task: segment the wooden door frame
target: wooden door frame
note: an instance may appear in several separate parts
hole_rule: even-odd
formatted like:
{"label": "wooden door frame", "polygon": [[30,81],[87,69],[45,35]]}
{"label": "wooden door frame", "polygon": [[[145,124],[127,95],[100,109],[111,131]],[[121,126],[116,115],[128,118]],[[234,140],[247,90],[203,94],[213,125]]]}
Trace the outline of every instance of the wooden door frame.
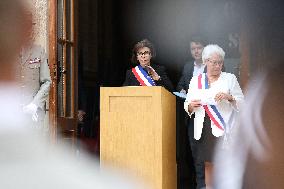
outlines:
{"label": "wooden door frame", "polygon": [[49,23],[49,37],[48,35],[49,43],[49,63],[51,79],[52,82],[49,97],[49,120],[50,130],[51,140],[55,143],[57,136],[57,86],[57,35],[57,0],[49,0],[48,3],[48,7],[49,15],[48,13]]}
{"label": "wooden door frame", "polygon": [[[48,5],[48,9],[49,13],[48,17],[49,21],[48,24],[49,32],[48,36],[49,42],[49,65],[50,69],[51,81],[52,81],[51,86],[49,98],[49,114],[50,134],[52,142],[57,142],[58,130],[58,122],[59,118],[58,115],[58,111],[57,92],[58,94],[57,85],[58,76],[57,78],[58,71],[57,55],[58,32],[57,34],[57,18],[58,14],[57,9],[57,0],[49,0]],[[77,2],[78,1],[74,0],[74,14],[72,14],[73,20],[71,24],[72,32],[75,32],[73,41],[74,41],[73,45],[74,47],[72,51],[72,64],[73,68],[72,73],[77,79],[77,69],[76,65],[78,60],[77,57],[77,16],[76,18],[77,12]],[[71,124],[72,121],[77,121],[77,97],[78,92],[77,91],[77,80],[72,80],[72,86],[74,86],[72,93],[73,102],[71,105],[71,111],[75,117],[64,120],[61,119],[63,124]]]}

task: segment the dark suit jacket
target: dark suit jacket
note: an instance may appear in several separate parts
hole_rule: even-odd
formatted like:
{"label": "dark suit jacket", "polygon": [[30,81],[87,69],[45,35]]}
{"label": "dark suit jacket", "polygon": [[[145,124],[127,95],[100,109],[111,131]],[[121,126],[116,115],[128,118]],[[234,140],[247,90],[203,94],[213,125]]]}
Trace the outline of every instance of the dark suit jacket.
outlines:
{"label": "dark suit jacket", "polygon": [[194,67],[194,63],[192,62],[187,62],[184,67],[183,70],[182,75],[178,83],[176,89],[178,90],[176,91],[181,91],[183,89],[187,91],[188,89],[189,84],[191,79],[193,75]]}
{"label": "dark suit jacket", "polygon": [[[159,81],[155,81],[156,85],[158,86],[162,86],[171,92],[173,91],[173,87],[172,83],[168,77],[167,75],[164,67],[159,65],[153,64],[151,64],[151,66],[157,73],[161,78]],[[125,80],[123,84],[123,86],[140,86],[140,84],[132,72],[131,68],[130,70],[127,70]]]}

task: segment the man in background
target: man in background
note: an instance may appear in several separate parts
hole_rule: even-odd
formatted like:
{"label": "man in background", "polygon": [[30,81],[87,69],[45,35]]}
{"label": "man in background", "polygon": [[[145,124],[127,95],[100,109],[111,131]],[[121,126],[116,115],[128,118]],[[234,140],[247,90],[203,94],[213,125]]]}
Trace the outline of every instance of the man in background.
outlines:
{"label": "man in background", "polygon": [[[187,188],[192,187],[196,181],[196,188],[199,189],[205,187],[205,171],[204,162],[198,162],[196,155],[196,146],[194,138],[193,119],[190,119],[183,109],[183,105],[184,99],[182,100],[179,98],[177,101],[177,132],[179,136],[177,136],[178,175],[179,181],[178,181],[180,186],[177,188]],[[200,74],[207,70],[202,62],[202,55],[203,49],[206,44],[204,37],[197,35],[193,35],[190,40],[190,47],[189,51],[193,60],[187,61],[183,69],[182,75],[177,85],[176,89],[180,92],[186,94],[188,89],[188,86],[192,77]],[[196,179],[188,180],[192,178]],[[191,151],[188,149],[191,148]]]}
{"label": "man in background", "polygon": [[206,44],[206,40],[203,37],[199,36],[195,35],[197,36],[192,36],[190,40],[190,53],[193,60],[187,61],[183,69],[182,75],[177,85],[177,91],[179,91],[183,93],[187,93],[188,87],[189,84],[192,77],[204,72],[205,66],[202,62],[202,55],[203,49]]}

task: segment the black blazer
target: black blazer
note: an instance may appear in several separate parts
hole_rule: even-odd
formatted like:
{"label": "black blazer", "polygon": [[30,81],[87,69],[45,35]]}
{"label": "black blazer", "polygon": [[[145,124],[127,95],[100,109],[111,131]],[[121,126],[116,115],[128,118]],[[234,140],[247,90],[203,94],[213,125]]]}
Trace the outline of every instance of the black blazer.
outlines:
{"label": "black blazer", "polygon": [[189,86],[190,81],[193,75],[194,67],[194,63],[192,62],[187,62],[184,67],[183,70],[182,75],[178,83],[176,89],[178,90],[176,91],[181,91],[183,89],[187,91]]}
{"label": "black blazer", "polygon": [[[173,90],[173,86],[171,81],[170,80],[167,75],[164,67],[156,64],[151,64],[151,66],[157,73],[161,78],[160,80],[156,81],[155,82],[157,86],[162,86],[168,90],[168,91],[172,92]],[[131,68],[130,70],[127,70],[125,80],[123,84],[123,86],[140,86],[140,84],[133,73],[132,72]]]}

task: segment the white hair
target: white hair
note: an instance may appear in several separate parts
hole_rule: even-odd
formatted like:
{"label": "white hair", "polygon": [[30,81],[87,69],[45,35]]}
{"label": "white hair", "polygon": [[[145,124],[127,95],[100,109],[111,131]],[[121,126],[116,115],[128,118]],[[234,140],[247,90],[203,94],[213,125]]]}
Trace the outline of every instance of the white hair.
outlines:
{"label": "white hair", "polygon": [[208,45],[204,48],[204,49],[202,53],[202,59],[203,63],[206,59],[210,58],[211,55],[215,53],[216,53],[221,56],[221,57],[224,61],[225,55],[225,53],[223,49],[219,46],[215,44],[210,44]]}

